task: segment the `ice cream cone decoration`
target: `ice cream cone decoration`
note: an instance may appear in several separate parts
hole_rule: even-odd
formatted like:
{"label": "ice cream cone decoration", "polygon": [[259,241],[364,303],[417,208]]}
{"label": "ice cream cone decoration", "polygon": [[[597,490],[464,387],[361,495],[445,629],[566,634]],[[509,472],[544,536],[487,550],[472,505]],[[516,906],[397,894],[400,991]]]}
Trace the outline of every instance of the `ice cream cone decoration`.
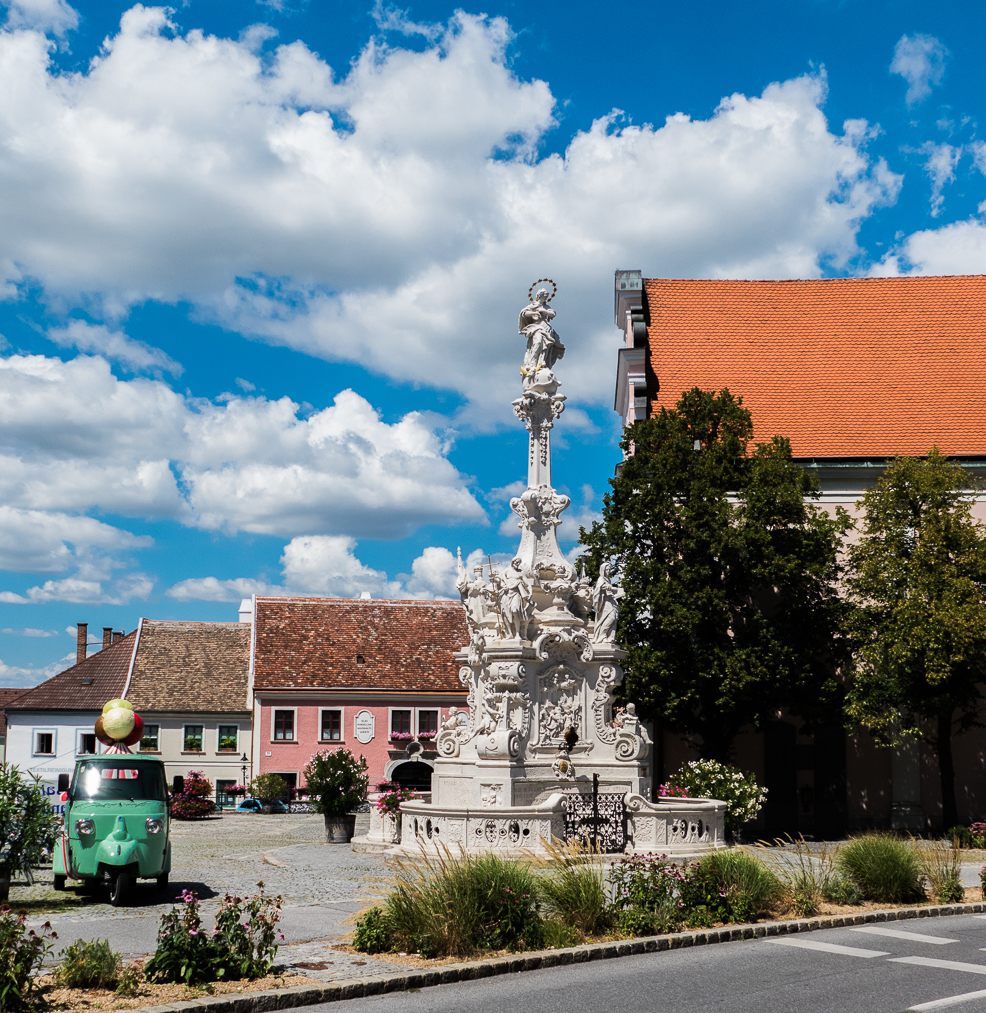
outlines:
{"label": "ice cream cone decoration", "polygon": [[131,704],[123,699],[114,699],[105,704],[101,715],[95,722],[95,735],[100,742],[118,752],[129,752],[128,746],[138,743],[142,737],[144,724],[139,715],[135,713]]}

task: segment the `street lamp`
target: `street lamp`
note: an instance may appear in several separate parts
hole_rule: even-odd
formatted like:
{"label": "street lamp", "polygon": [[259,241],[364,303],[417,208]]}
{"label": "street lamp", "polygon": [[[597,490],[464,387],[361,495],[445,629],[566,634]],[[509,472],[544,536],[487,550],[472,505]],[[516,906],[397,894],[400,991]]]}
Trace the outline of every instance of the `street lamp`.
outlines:
{"label": "street lamp", "polygon": [[244,751],[241,757],[241,783],[245,788],[246,782],[246,774],[248,759]]}

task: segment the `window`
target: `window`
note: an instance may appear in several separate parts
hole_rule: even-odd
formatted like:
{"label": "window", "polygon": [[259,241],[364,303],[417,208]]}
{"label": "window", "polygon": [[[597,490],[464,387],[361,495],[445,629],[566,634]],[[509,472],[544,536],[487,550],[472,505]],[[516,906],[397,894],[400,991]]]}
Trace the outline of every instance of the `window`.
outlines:
{"label": "window", "polygon": [[275,710],[273,722],[274,735],[273,736],[274,740],[282,740],[287,741],[294,740],[294,710]]}
{"label": "window", "polygon": [[411,710],[391,710],[391,738],[395,740],[406,740],[412,738],[411,729]]}
{"label": "window", "polygon": [[356,661],[357,665],[364,665],[365,661],[364,656],[360,655],[356,655]]}
{"label": "window", "polygon": [[35,742],[34,755],[54,755],[54,747],[55,735],[54,731],[35,731]]}
{"label": "window", "polygon": [[223,807],[228,807],[235,808],[237,804],[237,798],[229,793],[229,789],[236,783],[235,780],[227,779],[217,779],[216,782],[215,792],[217,804]]}
{"label": "window", "polygon": [[93,755],[97,753],[96,738],[95,733],[80,732],[78,736],[77,751],[77,755]]}
{"label": "window", "polygon": [[324,741],[341,740],[342,736],[342,714],[341,710],[323,710],[321,713],[321,734],[320,738]]}
{"label": "window", "polygon": [[145,724],[142,737],[140,741],[140,751],[144,751],[155,752],[159,751],[159,726],[155,724]]}
{"label": "window", "polygon": [[218,728],[218,751],[223,752],[238,752],[238,725],[220,725]]}
{"label": "window", "polygon": [[199,725],[186,725],[184,728],[183,751],[188,752],[203,752],[203,726]]}
{"label": "window", "polygon": [[421,739],[434,739],[438,731],[438,710],[418,710],[418,737]]}

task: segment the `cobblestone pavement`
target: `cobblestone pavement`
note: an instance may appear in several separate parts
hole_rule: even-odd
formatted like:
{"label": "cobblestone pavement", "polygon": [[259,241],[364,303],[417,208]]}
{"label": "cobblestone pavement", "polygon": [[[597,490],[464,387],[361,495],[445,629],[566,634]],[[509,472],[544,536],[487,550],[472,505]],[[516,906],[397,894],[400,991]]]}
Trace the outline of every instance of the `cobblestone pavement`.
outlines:
{"label": "cobblestone pavement", "polygon": [[[153,881],[139,882],[127,907],[112,908],[102,890],[86,896],[79,887],[59,894],[53,890],[51,868],[39,870],[35,885],[12,883],[9,901],[14,908],[29,901],[32,926],[48,920],[59,935],[59,947],[78,938],[106,938],[124,956],[140,956],[154,951],[158,921],[184,888],[196,891],[202,900],[202,912],[209,921],[226,891],[242,896],[257,893],[257,883],[263,881],[265,892],[283,896],[284,908],[281,926],[286,939],[277,959],[289,967],[298,961],[317,966],[298,969],[320,979],[375,974],[394,967],[388,962],[330,948],[330,943],[352,932],[351,917],[372,899],[375,884],[387,875],[382,855],[353,853],[347,845],[326,845],[322,816],[306,814],[291,815],[227,814],[222,817],[188,823],[176,821],[172,827],[173,865],[168,891],[158,891]],[[367,832],[368,815],[358,817],[357,834]]]}

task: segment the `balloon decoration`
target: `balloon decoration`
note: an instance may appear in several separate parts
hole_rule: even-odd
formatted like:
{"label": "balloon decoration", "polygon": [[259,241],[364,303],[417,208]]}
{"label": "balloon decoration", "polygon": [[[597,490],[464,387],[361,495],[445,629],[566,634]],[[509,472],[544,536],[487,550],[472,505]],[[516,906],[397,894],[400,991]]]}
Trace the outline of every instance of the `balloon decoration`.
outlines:
{"label": "balloon decoration", "polygon": [[143,734],[144,724],[140,716],[135,713],[130,702],[120,698],[107,701],[102,710],[102,714],[95,722],[95,735],[100,742],[109,747],[111,752],[129,752],[128,746],[139,742]]}

